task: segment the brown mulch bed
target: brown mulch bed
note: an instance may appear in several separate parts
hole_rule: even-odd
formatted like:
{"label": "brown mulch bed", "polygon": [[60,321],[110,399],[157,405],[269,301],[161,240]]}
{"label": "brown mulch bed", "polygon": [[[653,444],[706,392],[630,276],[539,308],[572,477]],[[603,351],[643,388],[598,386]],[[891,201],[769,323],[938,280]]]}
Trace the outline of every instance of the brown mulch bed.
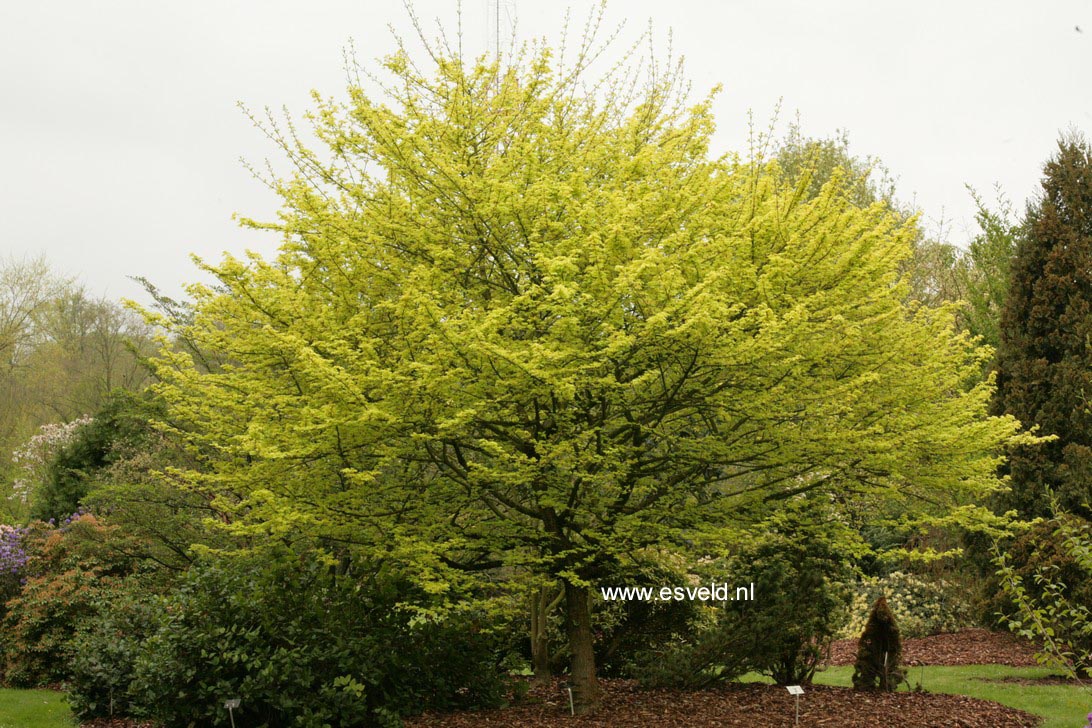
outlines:
{"label": "brown mulch bed", "polygon": [[[793,726],[794,701],[784,688],[754,684],[735,684],[709,691],[640,690],[631,681],[603,680],[604,696],[601,710],[593,716],[570,717],[566,695],[559,685],[532,691],[531,701],[501,710],[429,714],[405,721],[407,728],[546,728],[557,726],[596,728],[640,726],[745,726],[757,728]],[[999,704],[963,696],[923,693],[863,693],[844,688],[811,686],[800,700],[800,725],[839,728],[870,728],[893,724],[905,728],[996,728],[1040,726],[1041,718]],[[955,633],[903,640],[903,657],[906,664],[947,665],[999,664],[1019,667],[1036,666],[1034,644],[1007,633],[995,633],[980,628]],[[853,664],[857,640],[843,640],[833,644],[830,665]]]}
{"label": "brown mulch bed", "polygon": [[[407,720],[405,728],[549,728],[565,726],[588,728],[621,728],[657,726],[686,726],[690,728],[710,728],[722,726],[745,726],[749,728],[783,728],[794,724],[794,700],[783,687],[755,684],[732,684],[719,689],[696,692],[676,690],[639,690],[631,681],[601,680],[604,691],[602,707],[595,715],[570,717],[566,695],[557,687],[541,702],[494,710],[430,714]],[[1041,724],[1041,718],[995,703],[961,696],[923,693],[863,693],[844,688],[813,686],[800,699],[800,726],[826,726],[830,728],[874,728],[891,724],[904,728],[1029,728]]]}
{"label": "brown mulch bed", "polygon": [[[908,638],[903,640],[902,658],[905,664],[943,665],[948,666],[987,664],[1005,665],[1016,667],[1033,667],[1038,665],[1034,657],[1035,647],[1033,643],[1009,633],[992,632],[984,629],[968,629],[957,633],[936,635],[920,638]],[[829,665],[850,665],[855,662],[857,640],[840,640],[833,643]]]}

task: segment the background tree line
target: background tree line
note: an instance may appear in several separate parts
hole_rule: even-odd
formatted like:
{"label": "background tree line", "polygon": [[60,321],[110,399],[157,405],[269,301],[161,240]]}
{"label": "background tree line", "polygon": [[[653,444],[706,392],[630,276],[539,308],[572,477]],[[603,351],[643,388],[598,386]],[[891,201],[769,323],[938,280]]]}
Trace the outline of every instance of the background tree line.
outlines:
{"label": "background tree line", "polygon": [[[11,456],[44,425],[66,423],[95,412],[113,389],[140,390],[149,380],[149,373],[141,360],[152,352],[151,329],[139,315],[106,298],[94,298],[82,285],[55,275],[44,259],[0,260],[0,461],[0,478],[9,488],[20,475]],[[5,497],[3,507],[13,517],[27,515],[23,506]]]}

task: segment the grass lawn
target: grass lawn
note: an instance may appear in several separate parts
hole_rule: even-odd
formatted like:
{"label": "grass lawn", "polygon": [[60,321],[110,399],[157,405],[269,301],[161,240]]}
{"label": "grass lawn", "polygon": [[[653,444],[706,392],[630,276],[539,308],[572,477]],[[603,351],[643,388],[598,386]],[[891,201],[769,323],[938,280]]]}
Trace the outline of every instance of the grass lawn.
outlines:
{"label": "grass lawn", "polygon": [[[1079,728],[1085,723],[1084,718],[1092,709],[1092,689],[1067,685],[1029,685],[1011,682],[997,682],[992,680],[1015,677],[1036,678],[1051,675],[1051,670],[1043,668],[1017,668],[995,665],[950,667],[933,666],[910,668],[909,683],[916,686],[919,680],[925,690],[937,693],[954,693],[993,701],[1045,717],[1043,728]],[[815,683],[820,684],[851,687],[852,666],[832,667],[816,674]]]}
{"label": "grass lawn", "polygon": [[0,728],[72,728],[76,725],[63,693],[57,691],[0,689]]}

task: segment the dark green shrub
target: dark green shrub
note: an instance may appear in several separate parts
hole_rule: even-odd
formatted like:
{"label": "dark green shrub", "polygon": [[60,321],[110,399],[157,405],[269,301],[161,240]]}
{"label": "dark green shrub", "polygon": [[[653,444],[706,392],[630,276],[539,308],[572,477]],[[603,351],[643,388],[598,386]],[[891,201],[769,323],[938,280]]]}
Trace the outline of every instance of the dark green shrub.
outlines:
{"label": "dark green shrub", "polygon": [[[599,677],[636,678],[634,669],[646,653],[665,650],[678,642],[698,613],[696,603],[687,601],[661,601],[633,599],[606,599],[595,589],[591,602],[591,623],[595,640],[594,645],[596,672]],[[535,590],[530,610],[522,611],[513,619],[523,625],[518,629],[526,635],[518,639],[516,655],[523,664],[529,663],[536,680],[568,672],[572,658],[563,618],[563,590],[556,584]],[[601,587],[615,586],[658,589],[664,585],[685,583],[689,574],[660,555],[638,553],[624,563],[614,562],[610,568],[603,568],[599,581]],[[535,635],[541,652],[536,656]]]}
{"label": "dark green shrub", "polygon": [[775,515],[758,530],[764,533],[762,539],[730,559],[719,573],[720,580],[729,574],[737,586],[754,585],[754,600],[731,601],[717,609],[710,623],[695,623],[689,635],[667,649],[646,653],[635,670],[639,680],[648,685],[698,687],[733,678],[747,671],[756,671],[772,677],[777,684],[809,684],[843,620],[854,573],[845,552],[854,545],[842,526],[807,504]]}
{"label": "dark green shrub", "polygon": [[664,687],[690,689],[703,689],[724,681],[732,680],[749,671],[757,649],[756,636],[746,630],[738,620],[721,620],[716,624],[700,629],[688,639],[680,639],[657,650],[651,650],[638,655],[632,670],[634,676],[644,687],[653,688]]}
{"label": "dark green shrub", "polygon": [[1064,670],[1068,675],[1084,679],[1092,677],[1092,541],[1092,523],[1081,517],[1060,511],[1057,503],[1052,503],[1054,517],[1038,524],[1018,540],[1008,552],[998,554],[995,561],[1002,600],[998,600],[1003,623],[1015,632],[1034,640],[1042,646],[1036,656],[1040,663]]}
{"label": "dark green shrub", "polygon": [[[642,652],[663,649],[676,639],[682,625],[686,625],[695,619],[695,603],[688,601],[659,602],[638,600],[604,602],[593,616],[593,626],[597,629],[596,660],[598,673],[605,677],[631,677],[634,660]],[[665,580],[644,583],[661,584],[671,583]],[[639,584],[642,582],[624,581],[628,584]]]}
{"label": "dark green shrub", "polygon": [[848,583],[853,575],[850,565],[833,543],[819,539],[806,542],[780,536],[737,558],[732,572],[754,583],[754,600],[733,602],[728,606],[722,619],[729,625],[754,636],[749,668],[770,676],[778,684],[810,684],[816,669],[827,653],[830,644],[843,621],[850,594]]}
{"label": "dark green shrub", "polygon": [[134,706],[170,727],[228,725],[223,701],[237,696],[242,702],[234,717],[238,725],[293,726],[398,726],[401,716],[429,709],[443,710],[496,705],[503,701],[506,685],[500,666],[505,644],[485,630],[477,614],[455,614],[440,620],[406,608],[405,603],[426,604],[423,594],[404,581],[381,572],[363,581],[334,576],[313,560],[294,559],[266,566],[252,561],[210,563],[194,569],[162,605],[163,612],[156,630],[142,645],[129,689]]}
{"label": "dark green shrub", "polygon": [[74,712],[83,719],[121,715],[141,718],[146,711],[133,701],[128,689],[133,679],[136,662],[145,641],[155,632],[160,621],[158,598],[148,592],[146,583],[136,579],[132,579],[114,591],[95,600],[95,615],[83,623],[71,643],[71,661],[68,671],[68,701]]}
{"label": "dark green shrub", "polygon": [[900,666],[901,658],[901,638],[894,615],[889,608],[884,597],[879,597],[874,604],[864,630],[858,642],[858,649],[852,681],[855,690],[873,690],[894,691],[905,678],[904,673]]}
{"label": "dark green shrub", "polygon": [[[597,674],[604,677],[633,677],[634,663],[646,652],[665,649],[675,642],[697,615],[697,605],[692,601],[603,600],[595,597],[592,612],[592,627],[595,634],[595,657]],[[603,577],[603,584],[658,588],[664,585],[685,583],[688,575],[684,572],[649,560],[615,567],[609,577]],[[547,621],[546,630],[551,672],[559,675],[567,669],[572,659],[560,609],[555,608]],[[530,652],[525,650],[525,657],[530,658]]]}
{"label": "dark green shrub", "polygon": [[158,405],[146,395],[116,389],[109,394],[100,408],[88,422],[74,431],[70,440],[60,447],[44,465],[43,480],[36,486],[32,495],[31,515],[44,521],[51,519],[58,521],[78,510],[100,472],[109,467],[122,451],[143,448],[154,433],[149,422]]}
{"label": "dark green shrub", "polygon": [[[1074,528],[1087,527],[1088,521],[1070,514],[1057,514],[1051,519],[1040,521],[1004,548],[1006,564],[1020,581],[1032,599],[1039,600],[1045,596],[1045,582],[1038,577],[1042,574],[1049,575],[1049,582],[1064,585],[1064,596],[1077,604],[1092,604],[1092,572],[1087,571],[1067,543],[1067,533]],[[1018,610],[1011,594],[995,574],[995,588],[986,606],[989,615],[996,619],[1014,614]]]}

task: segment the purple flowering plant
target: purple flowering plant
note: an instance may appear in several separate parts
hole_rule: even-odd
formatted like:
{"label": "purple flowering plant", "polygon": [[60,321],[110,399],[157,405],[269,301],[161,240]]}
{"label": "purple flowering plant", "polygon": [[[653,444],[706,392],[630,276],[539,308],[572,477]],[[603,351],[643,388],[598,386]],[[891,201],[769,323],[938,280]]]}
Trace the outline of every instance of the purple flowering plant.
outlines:
{"label": "purple flowering plant", "polygon": [[[74,522],[86,515],[90,514],[89,510],[82,506],[80,506],[77,511],[65,518],[61,525],[61,529],[65,529]],[[50,519],[50,523],[53,524],[53,519]]]}
{"label": "purple flowering plant", "polygon": [[[28,526],[13,526],[0,523],[0,607],[9,598],[19,591],[19,587],[26,582],[26,568],[28,560],[27,541],[32,529]],[[67,517],[59,527],[50,519],[48,526],[49,531],[57,527],[60,531],[67,531],[73,523],[90,512],[82,506],[79,510]]]}
{"label": "purple flowering plant", "polygon": [[5,605],[7,601],[18,594],[25,581],[24,571],[27,561],[27,554],[24,546],[23,539],[27,529],[4,524],[0,524],[0,616],[4,613]]}
{"label": "purple flowering plant", "polygon": [[27,556],[22,544],[22,537],[27,529],[0,524],[0,575],[18,575],[26,564]]}

